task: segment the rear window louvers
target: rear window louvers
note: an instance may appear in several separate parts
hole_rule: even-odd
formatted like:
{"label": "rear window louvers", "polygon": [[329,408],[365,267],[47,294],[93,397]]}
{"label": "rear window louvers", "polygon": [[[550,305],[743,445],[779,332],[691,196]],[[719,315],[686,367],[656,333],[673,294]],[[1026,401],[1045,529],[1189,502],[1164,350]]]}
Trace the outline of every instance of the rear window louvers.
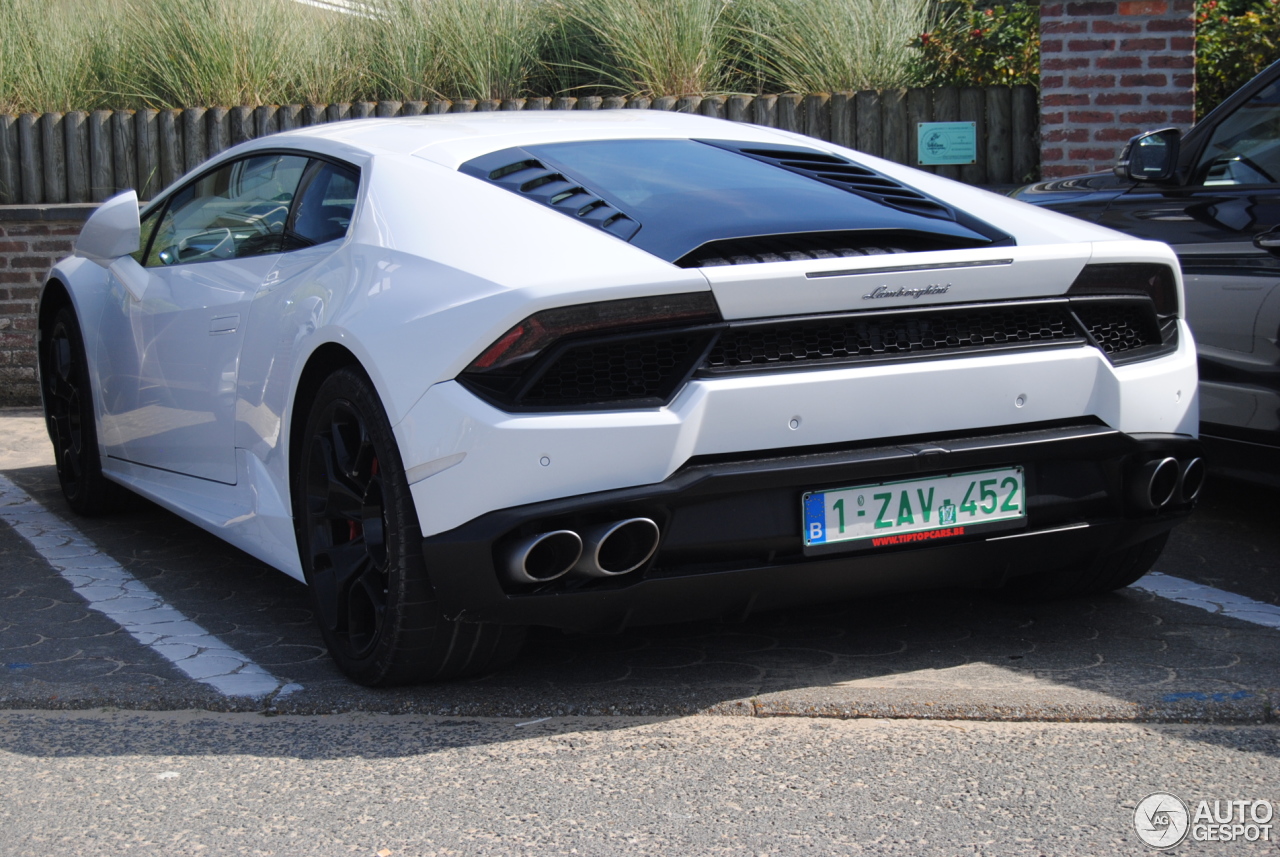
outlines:
{"label": "rear window louvers", "polygon": [[864,230],[839,232],[797,233],[719,240],[706,243],[676,261],[679,267],[694,268],[774,262],[872,256],[954,249],[986,245],[943,236],[895,231]]}
{"label": "rear window louvers", "polygon": [[957,219],[955,210],[905,185],[890,177],[832,154],[798,149],[741,146],[722,141],[702,140],[704,143],[737,152],[746,156],[826,183],[895,209],[917,215],[953,221]]}
{"label": "rear window louvers", "polygon": [[491,166],[481,158],[464,165],[463,171],[571,216],[581,221],[627,241],[640,229],[640,224],[585,187],[532,157],[522,157],[515,161]]}

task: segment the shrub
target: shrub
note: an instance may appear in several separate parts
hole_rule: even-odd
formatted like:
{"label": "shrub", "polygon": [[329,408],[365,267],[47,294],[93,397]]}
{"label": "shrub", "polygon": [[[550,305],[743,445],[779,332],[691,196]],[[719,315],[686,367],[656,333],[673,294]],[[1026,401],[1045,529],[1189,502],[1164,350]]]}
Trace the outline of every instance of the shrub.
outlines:
{"label": "shrub", "polygon": [[925,85],[950,85],[983,86],[997,84],[1035,84],[1039,82],[1039,5],[1018,0],[1007,5],[990,5],[967,0],[942,0],[938,7],[936,23],[930,30],[920,33],[913,43],[921,51],[916,70],[918,79]]}
{"label": "shrub", "polygon": [[1197,114],[1202,117],[1266,66],[1280,58],[1280,2],[1276,0],[1200,0],[1197,5],[1196,68],[1197,94]]}

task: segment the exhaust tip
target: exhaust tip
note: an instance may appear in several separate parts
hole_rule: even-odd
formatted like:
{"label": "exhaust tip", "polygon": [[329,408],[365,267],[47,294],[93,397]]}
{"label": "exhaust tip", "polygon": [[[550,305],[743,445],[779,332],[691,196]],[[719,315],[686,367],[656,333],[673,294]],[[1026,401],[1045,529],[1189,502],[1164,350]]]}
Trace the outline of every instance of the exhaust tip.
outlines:
{"label": "exhaust tip", "polygon": [[585,534],[586,546],[575,567],[576,572],[589,577],[609,577],[625,574],[640,568],[656,551],[660,538],[660,529],[654,521],[648,518],[634,518],[594,527]]}
{"label": "exhaust tip", "polygon": [[1201,458],[1195,457],[1184,463],[1181,468],[1179,484],[1179,498],[1182,503],[1189,503],[1196,500],[1204,484],[1207,472],[1207,468]]}
{"label": "exhaust tip", "polygon": [[583,551],[582,538],[573,530],[558,530],[527,537],[516,542],[507,550],[504,568],[507,579],[513,582],[523,584],[548,582],[566,574],[579,561]]}
{"label": "exhaust tip", "polygon": [[1173,500],[1178,491],[1181,480],[1181,469],[1174,458],[1168,457],[1145,462],[1138,470],[1131,487],[1131,498],[1139,508],[1149,512],[1163,507]]}

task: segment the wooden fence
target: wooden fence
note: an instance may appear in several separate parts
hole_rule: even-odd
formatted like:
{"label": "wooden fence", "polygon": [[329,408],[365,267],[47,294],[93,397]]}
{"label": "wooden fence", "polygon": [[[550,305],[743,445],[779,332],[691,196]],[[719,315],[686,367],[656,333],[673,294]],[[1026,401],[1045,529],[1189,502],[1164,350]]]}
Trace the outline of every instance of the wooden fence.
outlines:
{"label": "wooden fence", "polygon": [[500,101],[362,102],[341,104],[82,112],[0,115],[0,204],[80,203],[101,201],[122,190],[133,188],[146,200],[213,155],[246,140],[298,127],[350,119],[470,111],[621,108],[675,110],[794,131],[909,165],[916,165],[916,123],[930,121],[974,121],[977,133],[977,162],[972,165],[922,168],[972,184],[995,185],[1033,180],[1039,172],[1039,117],[1037,91],[1031,86],[925,88],[805,95],[632,98],[598,96],[518,99]]}

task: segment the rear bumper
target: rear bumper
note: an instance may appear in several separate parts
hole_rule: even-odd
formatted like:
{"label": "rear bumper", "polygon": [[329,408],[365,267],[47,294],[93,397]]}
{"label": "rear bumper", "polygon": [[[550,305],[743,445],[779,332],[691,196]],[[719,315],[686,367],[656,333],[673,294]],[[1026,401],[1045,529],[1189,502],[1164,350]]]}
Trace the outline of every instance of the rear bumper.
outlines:
{"label": "rear bumper", "polygon": [[[1130,435],[1097,424],[1043,426],[949,438],[904,438],[871,446],[694,460],[661,483],[583,495],[496,511],[423,541],[424,556],[442,608],[447,616],[469,620],[595,630],[743,615],[756,611],[875,593],[939,587],[997,587],[1014,576],[1053,572],[1168,530],[1190,512],[1190,504],[1172,504],[1156,511],[1139,511],[1126,498],[1127,487],[1141,463],[1167,455],[1183,460],[1199,455],[1199,441],[1175,434]],[[801,494],[807,491],[1010,465],[1025,467],[1029,516],[1023,529],[842,554],[805,557],[801,536]],[[577,528],[636,516],[651,517],[662,529],[662,541],[654,557],[638,571],[611,579],[564,578],[523,587],[503,581],[497,569],[504,547],[524,536],[561,528]]]}

